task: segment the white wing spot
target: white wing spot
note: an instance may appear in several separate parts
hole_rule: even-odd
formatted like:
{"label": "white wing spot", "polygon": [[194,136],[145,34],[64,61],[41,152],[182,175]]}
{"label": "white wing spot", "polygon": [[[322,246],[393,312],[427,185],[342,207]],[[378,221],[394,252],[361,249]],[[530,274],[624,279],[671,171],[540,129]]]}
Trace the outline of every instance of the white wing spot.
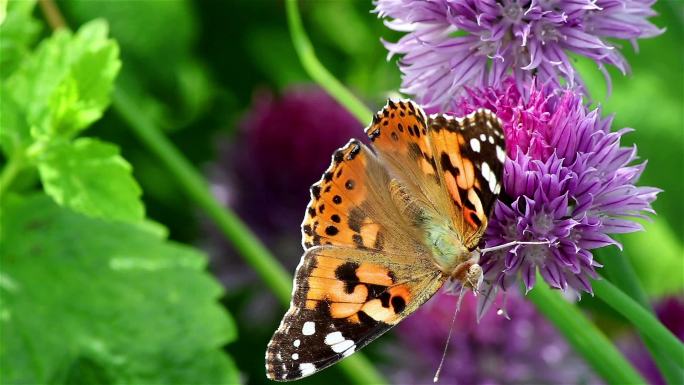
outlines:
{"label": "white wing spot", "polygon": [[488,139],[487,138],[485,134],[480,134],[480,136],[479,136],[481,141],[484,142]]}
{"label": "white wing spot", "polygon": [[505,152],[498,144],[496,147],[496,151],[497,159],[502,163],[504,163],[505,159]]}
{"label": "white wing spot", "polygon": [[497,183],[496,188],[495,186],[494,192],[495,194],[499,194],[501,189],[501,185]]}
{"label": "white wing spot", "polygon": [[493,136],[489,135],[488,140],[491,144],[494,144],[494,140]]}
{"label": "white wing spot", "polygon": [[470,145],[473,151],[479,153],[480,151],[480,143],[477,139],[473,138],[470,141]]}
{"label": "white wing spot", "polygon": [[292,359],[294,360],[298,360],[299,356],[299,354],[297,353],[293,353],[292,355]]}
{"label": "white wing spot", "polygon": [[351,348],[345,351],[344,350],[343,356],[346,357],[354,353],[355,351],[355,347],[357,346],[352,346]]}
{"label": "white wing spot", "polygon": [[481,169],[481,173],[484,179],[489,182],[489,177],[491,170],[487,162],[482,162]]}
{"label": "white wing spot", "polygon": [[311,374],[315,372],[317,367],[313,364],[309,363],[303,363],[299,365],[299,369],[301,373],[302,376],[306,376]]}
{"label": "white wing spot", "polygon": [[296,339],[293,343],[293,344],[295,347],[299,347],[301,343],[302,342],[298,339]]}
{"label": "white wing spot", "polygon": [[494,192],[495,189],[497,184],[496,176],[492,170],[491,169],[487,162],[483,162],[481,166],[481,172],[483,177],[488,183],[488,184],[490,191]]}
{"label": "white wing spot", "polygon": [[333,332],[326,335],[325,340],[325,344],[330,345],[338,344],[339,343],[345,341],[345,339],[342,335],[341,332],[337,331],[338,332]]}
{"label": "white wing spot", "polygon": [[354,346],[355,346],[354,342],[351,340],[345,340],[343,341],[338,343],[331,346],[332,350],[337,353],[341,353]]}
{"label": "white wing spot", "polygon": [[490,174],[489,185],[490,191],[495,192],[497,183],[496,179],[496,175],[492,172]]}
{"label": "white wing spot", "polygon": [[308,322],[305,322],[302,328],[302,331],[303,335],[313,335],[315,332],[315,323],[311,321],[306,321]]}

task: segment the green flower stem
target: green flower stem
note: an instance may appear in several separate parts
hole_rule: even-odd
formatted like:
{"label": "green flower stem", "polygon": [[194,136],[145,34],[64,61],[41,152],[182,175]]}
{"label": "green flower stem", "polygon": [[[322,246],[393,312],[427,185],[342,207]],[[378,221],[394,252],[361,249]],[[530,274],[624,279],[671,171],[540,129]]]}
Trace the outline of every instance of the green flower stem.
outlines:
{"label": "green flower stem", "polygon": [[597,297],[610,306],[633,324],[638,331],[652,342],[668,356],[674,359],[679,367],[684,369],[684,345],[664,326],[657,319],[654,315],[611,283],[605,279],[592,281],[592,286]]}
{"label": "green flower stem", "polygon": [[[289,305],[292,278],[275,258],[233,212],[223,207],[211,193],[206,182],[182,154],[159,130],[136,105],[123,89],[117,88],[113,95],[113,107],[139,138],[155,155],[159,157],[189,196],[219,227],[222,232],[233,244],[245,260],[259,275],[284,306]],[[350,379],[357,383],[370,384],[383,384],[384,380],[363,355],[357,353],[343,361],[340,365]]]}
{"label": "green flower stem", "polygon": [[15,178],[19,173],[24,166],[23,157],[16,154],[14,156],[10,157],[8,161],[4,166],[0,174],[0,199],[4,197],[4,195],[8,190]]}
{"label": "green flower stem", "polygon": [[574,349],[583,356],[589,365],[609,384],[643,384],[647,383],[620,353],[609,339],[593,324],[587,319],[577,307],[569,303],[557,291],[551,290],[539,274],[535,286],[527,296],[536,306],[541,313],[555,325]]}
{"label": "green flower stem", "polygon": [[[627,257],[623,254],[621,255],[615,252],[608,253],[602,250],[597,254],[604,265],[604,273],[609,280],[652,314],[653,310],[636,274]],[[653,359],[666,380],[667,383],[672,385],[684,383],[684,369],[679,365],[661,348],[656,343],[650,339],[645,337],[643,333],[639,332],[645,345],[651,353]]]}
{"label": "green flower stem", "polygon": [[298,7],[297,0],[286,0],[286,7],[288,23],[293,44],[302,65],[309,75],[335,99],[351,112],[364,126],[369,123],[373,115],[371,111],[323,66],[316,56],[314,49],[304,29]]}
{"label": "green flower stem", "polygon": [[220,229],[231,241],[243,258],[255,269],[266,284],[278,298],[282,304],[288,305],[291,288],[291,279],[288,274],[269,252],[232,212],[224,208],[211,194],[207,184],[201,175],[197,173],[176,147],[162,134],[121,88],[117,88],[114,93],[112,99],[113,108],[117,111],[144,144],[149,147],[152,152],[158,156],[191,198],[218,225]]}

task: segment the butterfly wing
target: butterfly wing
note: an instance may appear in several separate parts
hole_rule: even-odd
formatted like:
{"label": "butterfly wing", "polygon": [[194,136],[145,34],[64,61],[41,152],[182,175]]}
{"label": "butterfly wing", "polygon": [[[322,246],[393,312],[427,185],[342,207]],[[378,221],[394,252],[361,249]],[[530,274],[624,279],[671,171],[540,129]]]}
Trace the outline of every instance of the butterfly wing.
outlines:
{"label": "butterfly wing", "polygon": [[346,146],[334,153],[332,163],[320,181],[311,187],[311,197],[302,226],[303,244],[306,251],[296,272],[292,304],[268,346],[266,357],[267,377],[276,380],[293,380],[306,376],[331,365],[364,346],[403,319],[437,291],[444,281],[442,274],[435,266],[415,226],[411,225],[411,215],[398,207],[392,193],[401,188],[369,148],[355,140],[351,140]]}
{"label": "butterfly wing", "polygon": [[432,115],[428,121],[428,129],[433,154],[437,160],[440,179],[451,201],[452,211],[457,214],[451,217],[455,226],[463,237],[464,245],[471,250],[477,246],[487,226],[489,215],[501,189],[504,163],[506,155],[505,140],[501,122],[490,110],[480,109],[462,118],[456,118],[445,115]]}
{"label": "butterfly wing", "polygon": [[308,250],[297,270],[292,304],[268,346],[266,354],[266,371],[269,379],[283,381],[295,380],[312,374],[333,364],[357,351],[388,330],[415,310],[435,293],[443,285],[444,277],[424,258],[410,264],[398,262],[396,256],[368,249],[355,249],[332,246],[320,246]]}
{"label": "butterfly wing", "polygon": [[393,183],[386,169],[369,148],[353,138],[347,145],[335,152],[330,166],[323,175],[322,179],[311,187],[311,200],[307,208],[302,227],[302,242],[305,249],[321,245],[335,245],[347,247],[396,252],[402,255],[424,255],[428,252],[421,243],[420,236],[410,225],[410,220],[396,206],[392,200],[390,188]]}
{"label": "butterfly wing", "polygon": [[422,108],[410,101],[389,101],[385,108],[375,115],[373,122],[366,132],[378,152],[378,156],[393,174],[398,176],[424,206],[431,209],[431,217],[444,219],[445,223],[452,222],[467,249],[474,249],[487,226],[487,218],[500,189],[505,155],[505,143],[500,121],[489,110],[479,110],[463,118],[455,118],[445,115],[434,115],[427,118]]}

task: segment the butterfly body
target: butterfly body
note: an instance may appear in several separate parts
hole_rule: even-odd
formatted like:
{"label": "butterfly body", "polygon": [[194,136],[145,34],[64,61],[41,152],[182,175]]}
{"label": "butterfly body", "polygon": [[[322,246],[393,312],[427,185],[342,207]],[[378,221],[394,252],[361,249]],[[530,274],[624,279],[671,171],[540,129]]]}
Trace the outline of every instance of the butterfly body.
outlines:
{"label": "butterfly body", "polygon": [[366,131],[373,149],[354,139],[333,154],[331,165],[311,190],[311,197],[302,226],[302,242],[305,252],[295,274],[292,303],[268,346],[266,354],[266,370],[268,378],[287,381],[310,375],[352,354],[405,318],[433,295],[450,279],[459,280],[466,288],[476,289],[482,278],[482,271],[477,262],[479,258],[478,244],[486,227],[488,215],[500,189],[505,151],[505,143],[500,121],[488,110],[479,110],[463,118],[435,115],[428,118],[420,107],[409,101],[391,102],[374,117]]}

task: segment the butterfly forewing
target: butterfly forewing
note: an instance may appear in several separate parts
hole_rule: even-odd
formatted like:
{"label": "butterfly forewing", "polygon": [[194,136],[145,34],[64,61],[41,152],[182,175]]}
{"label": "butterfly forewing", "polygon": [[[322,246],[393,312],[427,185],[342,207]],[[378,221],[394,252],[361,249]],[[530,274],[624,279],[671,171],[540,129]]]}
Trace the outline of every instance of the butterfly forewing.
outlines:
{"label": "butterfly forewing", "polygon": [[503,166],[505,159],[505,140],[500,120],[488,110],[480,109],[462,118],[456,118],[446,115],[432,115],[428,122],[432,152],[437,160],[438,170],[444,189],[448,193],[454,214],[451,219],[461,235],[465,245],[470,249],[475,248],[478,244],[482,234],[486,228],[489,215],[502,186]]}

